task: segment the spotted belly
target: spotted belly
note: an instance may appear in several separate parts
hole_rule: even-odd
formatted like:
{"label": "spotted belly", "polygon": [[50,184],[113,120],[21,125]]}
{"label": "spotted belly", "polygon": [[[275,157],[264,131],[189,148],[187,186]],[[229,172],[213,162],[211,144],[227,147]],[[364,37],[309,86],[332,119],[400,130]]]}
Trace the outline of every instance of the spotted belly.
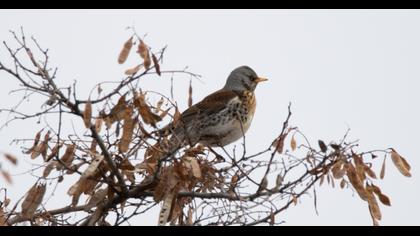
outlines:
{"label": "spotted belly", "polygon": [[224,146],[229,144],[243,137],[244,134],[246,133],[250,126],[254,115],[255,108],[255,104],[251,104],[254,106],[247,106],[246,108],[235,105],[237,104],[232,104],[226,110],[214,117],[209,117],[210,122],[204,127],[200,131],[201,135],[200,142],[205,145],[213,147]]}

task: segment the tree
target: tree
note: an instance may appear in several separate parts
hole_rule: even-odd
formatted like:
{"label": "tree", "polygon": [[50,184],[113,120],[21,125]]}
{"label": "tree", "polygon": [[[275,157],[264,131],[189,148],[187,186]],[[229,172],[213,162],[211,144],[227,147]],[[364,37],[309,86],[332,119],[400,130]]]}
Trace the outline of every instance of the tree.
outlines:
{"label": "tree", "polygon": [[[60,84],[56,68],[50,68],[48,50],[43,49],[34,37],[27,39],[22,29],[20,33],[11,32],[18,46],[14,48],[2,42],[11,59],[10,67],[0,61],[0,71],[19,81],[20,88],[11,92],[23,93],[21,102],[36,97],[44,99],[45,103],[40,111],[32,114],[19,110],[19,106],[0,110],[12,116],[5,125],[17,120],[37,120],[45,126],[31,139],[15,139],[26,144],[23,153],[32,159],[43,158],[43,165],[35,172],[37,179],[21,201],[5,197],[0,203],[0,225],[16,225],[29,223],[33,225],[121,225],[141,214],[147,214],[154,207],[160,207],[158,225],[241,225],[282,224],[275,217],[297,203],[303,194],[316,194],[316,183],[354,190],[368,207],[374,226],[382,219],[379,203],[390,206],[390,200],[381,190],[378,184],[385,174],[385,161],[389,156],[402,175],[410,177],[410,166],[405,159],[392,148],[357,152],[358,141],[347,141],[347,131],[340,140],[327,143],[321,140],[314,146],[297,127],[290,125],[291,111],[290,103],[280,134],[259,153],[247,154],[245,134],[242,140],[242,150],[231,152],[222,147],[216,150],[200,145],[187,146],[170,153],[164,148],[170,134],[159,131],[159,127],[179,119],[180,112],[174,100],[158,91],[142,91],[137,81],[145,77],[156,74],[163,77],[184,74],[196,79],[201,76],[186,70],[165,71],[160,68],[166,47],[154,52],[133,30],[132,36],[125,42],[118,58],[118,63],[123,64],[136,46],[141,60],[139,65],[125,71],[125,77],[108,89],[103,89],[104,82],[98,82],[88,98],[79,98],[76,83],[66,87]],[[72,198],[60,208],[49,209],[45,202],[45,194],[56,190],[47,188],[49,182],[67,186],[67,194]],[[77,117],[80,121],[80,127],[75,127],[72,133],[63,133],[63,126],[69,126],[68,117]],[[16,165],[16,157],[5,152],[4,159]],[[4,181],[12,182],[8,172],[0,168]],[[382,165],[379,178],[372,168],[374,164]],[[51,118],[57,123],[56,127],[51,126],[46,118]],[[191,106],[192,87],[190,82],[188,99]],[[77,176],[76,181],[65,181],[69,176]],[[149,102],[151,97],[159,99],[156,104]]]}

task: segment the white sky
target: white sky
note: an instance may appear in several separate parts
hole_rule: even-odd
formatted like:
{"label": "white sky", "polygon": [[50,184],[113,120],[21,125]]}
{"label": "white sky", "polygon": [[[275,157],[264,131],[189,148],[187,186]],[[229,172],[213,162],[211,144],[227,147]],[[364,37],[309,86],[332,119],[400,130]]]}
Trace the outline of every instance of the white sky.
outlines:
{"label": "white sky", "polygon": [[[222,87],[229,72],[238,66],[245,64],[255,69],[258,74],[270,78],[270,82],[260,85],[257,89],[258,108],[251,127],[247,134],[247,143],[249,152],[260,150],[267,146],[281,130],[281,122],[285,119],[288,101],[292,102],[292,124],[298,126],[313,143],[322,138],[326,142],[339,139],[350,126],[350,139],[360,139],[361,149],[395,148],[411,163],[413,177],[409,179],[401,176],[388,159],[385,179],[380,185],[382,189],[391,199],[392,207],[381,207],[383,215],[382,225],[419,225],[420,221],[418,217],[420,196],[418,171],[420,167],[418,143],[420,113],[418,109],[420,68],[420,10],[186,10],[0,10],[0,40],[12,41],[8,29],[17,30],[23,26],[28,35],[34,35],[42,45],[51,49],[51,62],[59,67],[58,82],[63,85],[68,85],[77,79],[79,95],[86,97],[94,84],[107,80],[118,80],[129,65],[134,65],[134,60],[123,66],[116,63],[118,53],[129,34],[124,28],[133,24],[140,35],[147,33],[146,42],[155,49],[168,45],[168,49],[164,59],[163,69],[181,69],[188,65],[191,71],[203,75],[203,83],[194,80],[194,102]],[[371,221],[366,204],[348,190],[334,189],[324,186],[318,190],[318,201],[319,216],[314,213],[312,198],[304,197],[298,206],[292,207],[278,218],[286,221],[288,225],[370,225]],[[10,141],[15,137],[30,138],[39,128],[34,121],[18,122],[0,131],[0,150],[15,153],[20,159],[19,170],[9,169],[14,173],[24,170],[29,158],[20,153],[19,145],[9,146]],[[17,102],[18,97],[7,95],[10,90],[17,88],[17,83],[1,72],[0,107],[6,108]],[[17,199],[36,181],[26,176],[16,176],[14,186],[8,186],[10,197]],[[177,76],[174,88],[181,107],[185,108],[189,77]],[[142,81],[144,87],[169,93],[169,78]],[[154,212],[152,216],[143,219],[137,224],[155,224],[158,215]],[[0,60],[7,60],[6,51],[2,48],[0,52]],[[57,204],[71,202],[67,196],[62,196]],[[379,160],[376,167],[378,173],[381,164]],[[3,114],[0,121],[6,121]]]}

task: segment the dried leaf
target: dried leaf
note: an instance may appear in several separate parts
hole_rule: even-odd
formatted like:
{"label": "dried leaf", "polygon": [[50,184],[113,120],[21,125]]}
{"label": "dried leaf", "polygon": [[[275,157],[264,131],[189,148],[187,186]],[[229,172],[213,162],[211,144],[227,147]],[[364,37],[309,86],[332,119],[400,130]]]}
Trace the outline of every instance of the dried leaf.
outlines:
{"label": "dried leaf", "polygon": [[343,178],[340,183],[340,188],[342,189],[346,186],[346,182]]}
{"label": "dried leaf", "polygon": [[155,112],[157,113],[161,111],[162,111],[162,106],[164,102],[164,98],[162,96],[158,102],[157,101]]}
{"label": "dried leaf", "polygon": [[370,177],[374,179],[377,179],[377,177],[375,173],[369,166],[365,165],[364,168],[365,173]]}
{"label": "dried leaf", "polygon": [[47,157],[45,161],[47,162],[49,161],[56,156],[58,152],[62,145],[62,143],[57,143],[54,147],[51,152]]}
{"label": "dried leaf", "polygon": [[2,207],[0,207],[0,226],[5,226],[9,225],[7,223],[6,216],[4,212]]}
{"label": "dried leaf", "polygon": [[391,206],[390,200],[389,197],[384,194],[380,193],[382,194],[378,195],[378,197],[382,204],[389,206]]}
{"label": "dried leaf", "polygon": [[343,161],[340,160],[338,161],[332,166],[331,170],[332,174],[335,179],[340,179],[344,176],[346,172],[345,168],[343,168],[343,163],[344,165]]}
{"label": "dried leaf", "polygon": [[294,150],[295,152],[295,150],[297,146],[297,145],[294,135],[293,135],[291,139],[290,145],[293,152]]}
{"label": "dried leaf", "polygon": [[132,114],[133,112],[131,107],[130,107],[126,109],[125,114],[124,122],[123,127],[123,132],[122,137],[119,143],[119,151],[122,153],[127,152],[129,148],[129,146],[132,140],[133,132],[135,123],[136,123],[134,119],[132,119]]}
{"label": "dried leaf", "polygon": [[86,128],[90,128],[91,124],[92,109],[92,105],[90,100],[89,99],[86,103],[85,108],[83,115],[83,120]]}
{"label": "dried leaf", "polygon": [[238,180],[239,180],[239,177],[236,173],[235,175],[231,177],[231,181],[230,183],[229,190],[232,191],[236,188]]}
{"label": "dried leaf", "polygon": [[358,175],[356,172],[356,170],[352,164],[350,163],[346,163],[347,168],[347,175],[350,182],[357,192],[362,200],[367,200],[367,195],[366,190],[363,185],[363,184]]}
{"label": "dried leaf", "polygon": [[282,178],[281,174],[278,174],[276,178],[276,184],[275,188],[278,189],[279,189],[283,182],[283,176]]}
{"label": "dried leaf", "polygon": [[4,178],[8,184],[12,184],[12,179],[10,175],[7,171],[3,170],[1,170],[1,173]]}
{"label": "dried leaf", "polygon": [[34,184],[28,192],[21,206],[22,210],[22,216],[26,218],[31,218],[40,204],[41,204],[43,198],[46,190],[46,185],[44,184]]}
{"label": "dried leaf", "polygon": [[272,146],[275,147],[276,151],[280,154],[283,152],[284,144],[285,139],[287,135],[287,133],[283,133],[285,134],[282,134],[274,141]]}
{"label": "dried leaf", "polygon": [[134,100],[134,104],[138,110],[141,116],[143,121],[147,124],[149,124],[153,126],[154,127],[156,127],[156,123],[162,120],[163,119],[159,116],[153,113],[148,105],[146,104],[145,99],[145,94],[141,93],[140,94],[140,95],[135,94]]}
{"label": "dried leaf", "polygon": [[154,54],[152,52],[152,59],[156,72],[160,77],[161,75],[160,66],[158,60]]}
{"label": "dried leaf", "polygon": [[325,143],[323,142],[325,141],[319,140],[318,139],[318,144],[320,148],[320,150],[324,153],[328,152],[327,151],[327,147]]}
{"label": "dried leaf", "polygon": [[140,40],[140,42],[138,46],[137,52],[141,57],[143,59],[147,57],[147,55],[149,52],[147,45],[145,44],[143,40]]}
{"label": "dried leaf", "polygon": [[141,40],[140,41],[137,51],[143,60],[144,60],[143,63],[146,69],[149,69],[151,64],[151,60],[149,51],[148,46],[143,42],[145,41]]}
{"label": "dried leaf", "polygon": [[188,94],[188,107],[191,107],[193,103],[192,93],[193,91],[192,84],[192,80],[190,80]]}
{"label": "dried leaf", "polygon": [[43,178],[46,178],[55,167],[56,169],[56,167],[58,164],[59,163],[55,160],[51,160],[45,168],[43,172]]}
{"label": "dried leaf", "polygon": [[73,144],[69,145],[68,144],[65,152],[61,158],[60,160],[60,164],[57,168],[58,170],[62,170],[66,168],[62,165],[69,167],[73,161],[75,156],[74,155],[76,150],[76,146]]}
{"label": "dried leaf", "polygon": [[380,209],[377,202],[375,197],[373,193],[373,189],[372,186],[368,185],[366,187],[367,199],[369,206],[370,212],[372,216],[372,218],[379,220],[381,220],[381,214]]}
{"label": "dried leaf", "polygon": [[196,158],[191,156],[184,156],[183,159],[184,163],[188,169],[190,169],[192,173],[195,178],[199,179],[203,176],[202,175],[201,171],[200,166]]}
{"label": "dried leaf", "polygon": [[140,64],[132,68],[128,69],[124,72],[125,74],[130,76],[135,74],[140,70],[142,65]]}
{"label": "dried leaf", "polygon": [[44,140],[34,148],[31,154],[31,159],[35,159],[36,158],[40,155],[42,155],[45,161],[46,158],[46,154],[48,149],[48,144],[50,132],[49,130],[44,136]]}
{"label": "dried leaf", "polygon": [[295,206],[297,205],[298,201],[297,197],[295,197],[297,196],[293,194],[292,196],[292,200]]}
{"label": "dried leaf", "polygon": [[386,156],[383,161],[383,162],[380,173],[380,179],[384,179],[385,172],[385,168]]}
{"label": "dried leaf", "polygon": [[391,158],[394,164],[400,172],[402,174],[407,177],[411,177],[411,175],[409,171],[411,167],[408,164],[405,160],[403,160],[402,156],[401,156],[393,149],[392,148],[391,154]]}
{"label": "dried leaf", "polygon": [[35,149],[39,142],[41,135],[42,130],[38,132],[37,132],[36,136],[35,134],[34,142],[33,146],[27,151],[26,150],[25,154],[29,154],[33,152],[34,148]]}
{"label": "dried leaf", "polygon": [[103,121],[103,119],[101,118],[99,118],[95,120],[95,129],[97,133],[100,133],[102,127]]}
{"label": "dried leaf", "polygon": [[268,183],[268,181],[267,176],[263,176],[265,177],[261,180],[261,182],[257,191],[258,193],[262,191],[267,189]]}
{"label": "dried leaf", "polygon": [[353,153],[352,156],[355,164],[356,172],[362,182],[366,179],[365,169],[365,165],[363,161],[363,157],[359,155]]}
{"label": "dried leaf", "polygon": [[133,44],[133,40],[132,42],[133,37],[130,37],[124,44],[122,49],[120,53],[118,58],[118,62],[119,64],[123,64],[126,60],[128,57],[128,56]]}
{"label": "dried leaf", "polygon": [[124,112],[127,106],[126,104],[125,95],[120,97],[117,103],[111,110],[109,114],[103,117],[105,120],[107,128],[110,128],[112,124],[116,121],[118,121],[124,118]]}
{"label": "dried leaf", "polygon": [[5,153],[4,155],[6,159],[14,165],[18,164],[17,163],[17,158],[14,156],[8,153]]}
{"label": "dried leaf", "polygon": [[378,197],[382,204],[389,206],[391,206],[391,205],[389,197],[382,193],[379,187],[372,184],[371,186],[373,191]]}

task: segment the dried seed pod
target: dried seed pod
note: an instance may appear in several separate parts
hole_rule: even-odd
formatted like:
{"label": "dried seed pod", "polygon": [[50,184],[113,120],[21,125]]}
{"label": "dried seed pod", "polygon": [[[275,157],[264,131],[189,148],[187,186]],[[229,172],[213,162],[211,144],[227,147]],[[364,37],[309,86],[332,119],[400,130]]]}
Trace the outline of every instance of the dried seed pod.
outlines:
{"label": "dried seed pod", "polygon": [[44,184],[34,184],[28,192],[21,206],[22,210],[22,213],[23,217],[27,218],[31,218],[40,204],[41,204],[43,198],[46,191],[46,185]]}
{"label": "dried seed pod", "polygon": [[132,42],[133,37],[130,37],[124,44],[122,50],[121,50],[118,58],[118,62],[119,64],[123,64],[126,60],[128,57],[128,56],[133,44],[133,40]]}

